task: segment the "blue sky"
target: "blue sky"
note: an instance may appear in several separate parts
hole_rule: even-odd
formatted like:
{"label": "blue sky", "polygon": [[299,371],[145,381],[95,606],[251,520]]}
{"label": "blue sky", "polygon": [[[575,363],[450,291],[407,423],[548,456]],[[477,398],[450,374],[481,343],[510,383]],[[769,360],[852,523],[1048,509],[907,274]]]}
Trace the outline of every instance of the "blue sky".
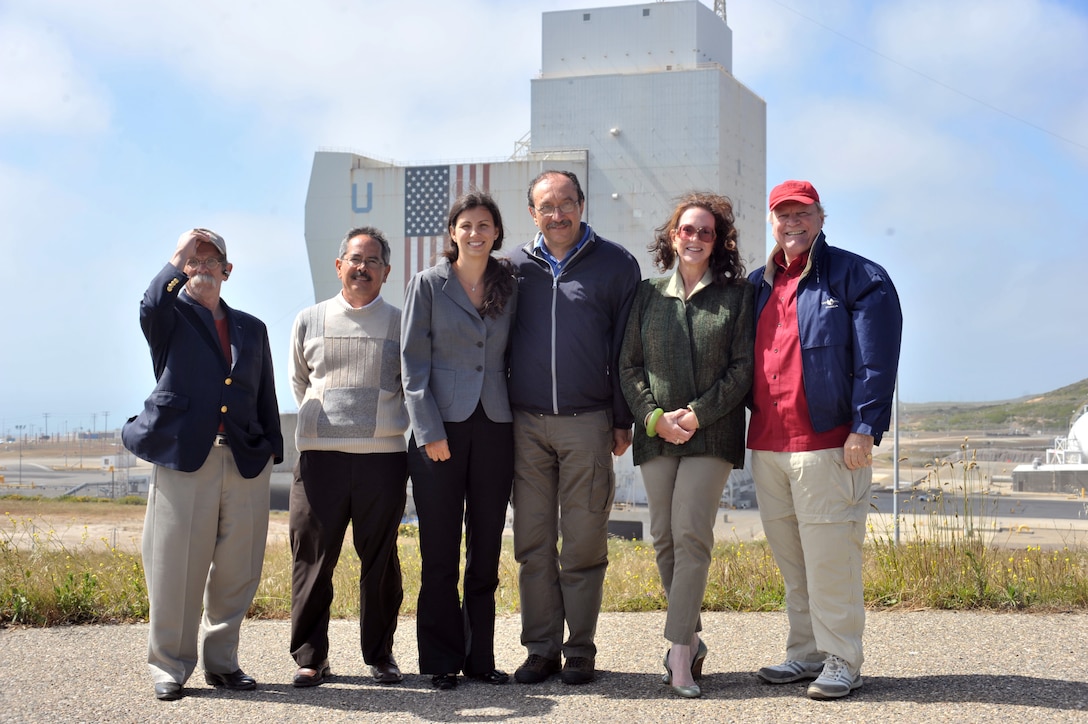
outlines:
{"label": "blue sky", "polygon": [[[223,292],[228,303],[262,317],[270,329],[282,409],[293,409],[285,375],[288,332],[297,311],[314,301],[303,239],[303,207],[313,153],[318,148],[345,148],[404,164],[506,158],[529,127],[529,80],[539,72],[541,12],[627,3],[392,0],[228,3],[211,0],[97,0],[8,0],[0,6],[0,239],[0,318],[4,355],[0,378],[0,433],[22,424],[54,432],[118,424],[138,410],[154,381],[138,321],[138,302],[151,276],[167,261],[181,232],[194,225],[213,227],[227,238],[235,271]],[[904,402],[1003,400],[1046,391],[1088,377],[1084,282],[1088,260],[1081,209],[1088,184],[1088,10],[1083,3],[1048,0],[733,0],[726,5],[734,42],[733,75],[767,101],[767,185],[792,177],[812,180],[826,202],[829,240],[885,264],[901,292],[906,319],[899,391]]]}

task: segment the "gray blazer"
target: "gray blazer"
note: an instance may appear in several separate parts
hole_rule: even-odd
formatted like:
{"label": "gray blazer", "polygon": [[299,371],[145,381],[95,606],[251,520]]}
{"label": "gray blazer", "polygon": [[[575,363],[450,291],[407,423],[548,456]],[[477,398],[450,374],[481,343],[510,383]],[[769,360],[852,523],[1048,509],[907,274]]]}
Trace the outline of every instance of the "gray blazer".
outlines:
{"label": "gray blazer", "polygon": [[451,263],[443,258],[435,266],[420,272],[411,279],[406,290],[402,322],[402,377],[406,403],[417,446],[448,438],[442,422],[460,422],[468,419],[481,401],[488,418],[495,422],[512,422],[507,387],[506,357],[510,327],[516,310],[516,284],[500,318],[483,318],[474,307],[451,268]]}

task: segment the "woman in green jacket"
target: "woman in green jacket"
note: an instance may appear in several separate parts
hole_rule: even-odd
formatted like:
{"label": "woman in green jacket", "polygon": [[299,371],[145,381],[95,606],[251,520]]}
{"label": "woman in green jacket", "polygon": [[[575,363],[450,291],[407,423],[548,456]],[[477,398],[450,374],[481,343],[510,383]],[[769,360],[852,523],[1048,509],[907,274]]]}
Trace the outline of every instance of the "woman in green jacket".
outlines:
{"label": "woman in green jacket", "polygon": [[724,488],[731,470],[744,464],[745,400],[753,375],[753,292],[740,259],[731,200],[718,194],[695,192],[682,198],[649,247],[661,272],[677,267],[672,275],[642,281],[633,305],[620,354],[620,384],[637,422],[633,446],[634,463],[640,466],[647,494],[657,564],[669,603],[664,635],[672,645],[665,658],[666,682],[681,697],[692,698],[702,695],[697,683],[707,650],[698,633],[701,628],[700,613],[714,541],[713,526]]}

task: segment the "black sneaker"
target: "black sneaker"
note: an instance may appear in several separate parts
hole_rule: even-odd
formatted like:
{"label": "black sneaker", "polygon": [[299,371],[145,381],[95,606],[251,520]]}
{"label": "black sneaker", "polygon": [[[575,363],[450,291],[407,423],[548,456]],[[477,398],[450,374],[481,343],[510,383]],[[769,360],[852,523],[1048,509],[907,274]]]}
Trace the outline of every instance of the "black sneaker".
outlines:
{"label": "black sneaker", "polygon": [[522,665],[515,671],[515,679],[518,683],[527,684],[533,684],[543,682],[550,676],[560,670],[560,664],[558,660],[551,659],[535,654],[530,654]]}
{"label": "black sneaker", "polygon": [[561,674],[562,681],[566,684],[576,685],[589,683],[595,679],[594,660],[586,657],[571,657],[566,659]]}

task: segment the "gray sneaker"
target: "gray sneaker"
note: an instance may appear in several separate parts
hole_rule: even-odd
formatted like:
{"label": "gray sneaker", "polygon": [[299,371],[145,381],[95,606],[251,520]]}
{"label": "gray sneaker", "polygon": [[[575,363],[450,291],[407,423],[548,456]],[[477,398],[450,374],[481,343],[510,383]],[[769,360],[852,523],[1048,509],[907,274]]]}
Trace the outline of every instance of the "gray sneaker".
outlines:
{"label": "gray sneaker", "polygon": [[824,668],[824,661],[817,662],[788,660],[781,664],[764,667],[758,670],[757,675],[767,683],[776,684],[782,684],[816,678]]}
{"label": "gray sneaker", "polygon": [[835,699],[843,697],[862,686],[862,679],[860,674],[851,674],[848,666],[844,660],[834,655],[829,655],[825,661],[823,669],[818,678],[810,684],[807,690],[807,694],[810,698],[820,700]]}

